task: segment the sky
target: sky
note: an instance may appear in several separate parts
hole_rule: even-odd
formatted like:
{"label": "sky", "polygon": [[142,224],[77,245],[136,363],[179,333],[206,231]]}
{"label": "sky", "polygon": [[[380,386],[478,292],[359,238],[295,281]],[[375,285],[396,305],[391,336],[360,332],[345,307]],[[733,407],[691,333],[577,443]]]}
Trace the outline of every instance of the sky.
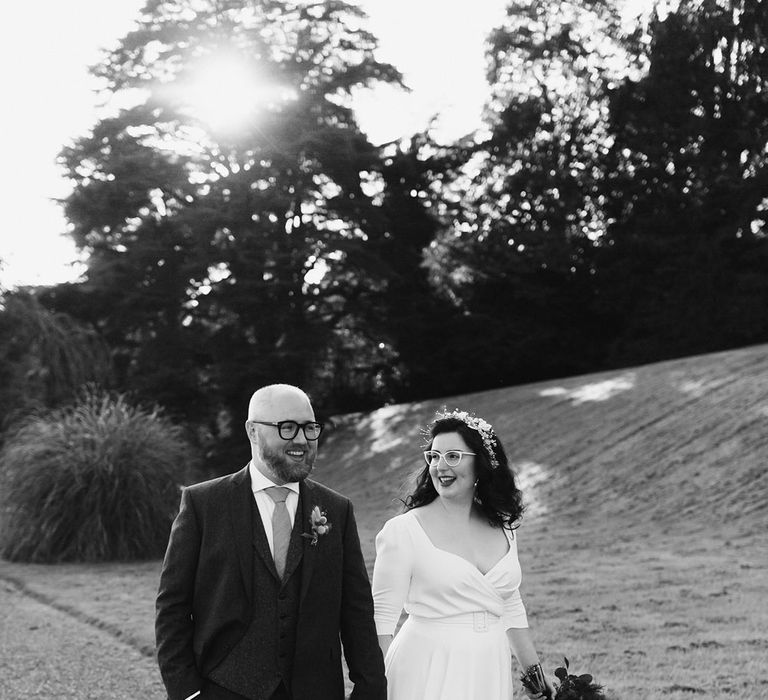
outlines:
{"label": "sky", "polygon": [[[14,2],[3,10],[0,31],[0,72],[3,107],[0,114],[3,161],[0,189],[0,261],[0,289],[23,285],[49,284],[76,279],[82,267],[76,264],[77,252],[66,234],[67,224],[55,199],[65,197],[71,188],[54,160],[63,146],[89,131],[96,120],[99,103],[88,67],[100,61],[100,49],[112,48],[130,28],[145,0],[37,0],[33,2]],[[476,129],[487,92],[483,47],[487,34],[502,18],[506,0],[475,0],[472,4],[457,0],[359,0],[371,18],[369,28],[380,39],[379,59],[398,66],[412,92],[406,93],[385,87],[358,99],[356,106],[360,125],[374,143],[395,139],[423,128],[437,114],[438,135],[445,139],[455,138]]]}

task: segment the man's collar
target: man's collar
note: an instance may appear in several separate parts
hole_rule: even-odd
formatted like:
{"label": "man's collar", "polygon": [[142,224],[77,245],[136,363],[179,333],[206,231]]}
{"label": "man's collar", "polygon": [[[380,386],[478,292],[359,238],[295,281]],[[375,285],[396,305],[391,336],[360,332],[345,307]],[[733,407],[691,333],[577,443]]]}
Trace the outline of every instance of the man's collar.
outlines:
{"label": "man's collar", "polygon": [[[270,487],[278,486],[258,469],[252,461],[249,464],[249,469],[252,491],[255,493]],[[299,482],[291,482],[280,485],[293,491],[298,494],[299,492]]]}

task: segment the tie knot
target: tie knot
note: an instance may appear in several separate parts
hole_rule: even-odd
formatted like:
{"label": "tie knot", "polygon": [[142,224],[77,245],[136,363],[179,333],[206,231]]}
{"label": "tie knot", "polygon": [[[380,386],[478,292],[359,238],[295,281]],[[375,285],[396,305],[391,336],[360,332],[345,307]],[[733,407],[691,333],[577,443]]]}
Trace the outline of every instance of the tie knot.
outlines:
{"label": "tie knot", "polygon": [[290,492],[290,489],[286,487],[276,487],[269,487],[265,489],[266,492],[275,503],[284,503],[286,500]]}

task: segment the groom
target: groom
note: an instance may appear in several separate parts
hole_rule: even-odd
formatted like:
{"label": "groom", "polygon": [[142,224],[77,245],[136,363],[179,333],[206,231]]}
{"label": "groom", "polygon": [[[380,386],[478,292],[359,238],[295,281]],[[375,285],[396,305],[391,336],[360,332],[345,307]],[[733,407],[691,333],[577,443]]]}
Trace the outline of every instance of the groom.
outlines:
{"label": "groom", "polygon": [[156,606],[157,659],[170,700],[344,700],[341,642],[353,685],[352,700],[386,700],[386,682],[373,619],[372,597],[350,500],[309,478],[317,453],[317,441],[322,430],[306,394],[294,386],[279,384],[260,388],[250,399],[246,429],[253,455],[249,464],[237,473],[184,488],[179,512],[173,525],[163,566]]}

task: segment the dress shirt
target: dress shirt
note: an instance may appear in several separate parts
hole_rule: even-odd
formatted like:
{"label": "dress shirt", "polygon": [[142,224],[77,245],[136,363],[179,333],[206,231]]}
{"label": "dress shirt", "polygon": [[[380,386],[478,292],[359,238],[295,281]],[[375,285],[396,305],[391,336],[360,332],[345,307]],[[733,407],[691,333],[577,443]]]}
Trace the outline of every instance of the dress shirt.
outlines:
{"label": "dress shirt", "polygon": [[293,527],[298,506],[299,490],[299,482],[276,484],[259,471],[252,462],[248,465],[251,481],[251,486],[262,521],[271,552],[274,556],[274,550],[272,526],[272,517],[275,506],[273,499],[266,493],[265,489],[276,486],[282,486],[290,490],[285,503]]}

